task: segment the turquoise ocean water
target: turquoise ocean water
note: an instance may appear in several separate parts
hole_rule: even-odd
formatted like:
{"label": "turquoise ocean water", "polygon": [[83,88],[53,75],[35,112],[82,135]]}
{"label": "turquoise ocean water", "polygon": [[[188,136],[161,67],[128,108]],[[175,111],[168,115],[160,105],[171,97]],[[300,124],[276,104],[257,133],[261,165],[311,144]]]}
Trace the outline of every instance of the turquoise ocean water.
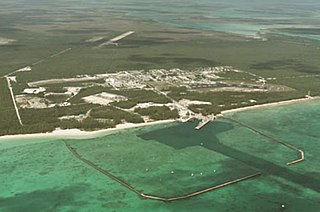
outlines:
{"label": "turquoise ocean water", "polygon": [[[169,24],[180,27],[194,28],[200,30],[211,30],[237,34],[252,37],[264,37],[264,33],[272,33],[309,39],[320,40],[319,33],[320,25],[319,23],[320,5],[318,0],[293,0],[289,1],[285,0],[254,1],[234,0],[227,0],[223,1],[211,0],[169,1],[171,0],[155,1],[137,0],[125,1],[117,0],[105,8],[108,11],[115,11],[125,14],[125,17],[130,17],[139,20],[149,20]],[[283,32],[282,29],[299,29],[296,31],[289,31]]]}
{"label": "turquoise ocean water", "polygon": [[[0,211],[312,211],[320,211],[320,159],[319,155],[320,149],[320,101],[311,101],[306,103],[242,112],[231,115],[234,119],[239,120],[269,135],[279,138],[304,150],[306,155],[306,161],[288,167],[286,163],[299,157],[296,152],[260,136],[252,131],[233,122],[221,119],[208,125],[200,131],[193,130],[197,123],[176,123],[126,130],[115,134],[83,140],[39,139],[1,141],[0,146]],[[226,187],[186,200],[168,203],[142,199],[135,194],[76,158],[66,147],[65,142],[74,147],[83,157],[131,184],[135,189],[148,194],[169,197],[185,194],[257,172],[262,172],[261,176]]]}
{"label": "turquoise ocean water", "polygon": [[[285,141],[304,150],[307,158],[304,162],[288,167],[286,163],[299,157],[296,152],[270,141],[248,129],[228,120],[220,119],[208,125],[200,131],[193,130],[197,123],[177,123],[127,130],[115,134],[89,139],[78,140],[60,139],[30,139],[0,141],[0,211],[160,211],[320,211],[320,121],[320,100],[306,103],[244,112],[233,114],[232,118],[239,120],[267,134]],[[286,28],[298,28],[302,26],[313,29],[319,28],[319,2],[314,0],[297,1],[266,1],[262,6],[260,1],[254,1],[249,4],[245,1],[230,0],[226,1],[155,1],[151,4],[144,0],[113,1],[108,6],[96,4],[104,12],[115,11],[140,20],[150,20],[182,27],[188,27],[204,30],[212,30],[235,33],[248,36],[254,36],[263,29]],[[142,199],[135,194],[76,158],[66,147],[65,143],[70,144],[85,158],[129,183],[140,192],[161,196],[170,197],[185,194],[258,172],[263,174],[259,177],[245,181],[186,200],[168,203]],[[280,31],[276,33],[315,39],[319,39],[319,35],[313,32],[300,30],[297,34]],[[85,1],[91,4],[104,1]]]}

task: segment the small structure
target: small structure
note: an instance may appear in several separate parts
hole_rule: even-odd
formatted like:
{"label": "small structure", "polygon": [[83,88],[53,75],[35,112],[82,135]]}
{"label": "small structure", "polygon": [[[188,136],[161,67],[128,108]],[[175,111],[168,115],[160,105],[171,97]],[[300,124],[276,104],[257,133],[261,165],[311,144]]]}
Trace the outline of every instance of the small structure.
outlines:
{"label": "small structure", "polygon": [[312,98],[310,89],[305,97],[310,99],[311,98]]}
{"label": "small structure", "polygon": [[84,100],[89,103],[96,104],[105,105],[109,105],[109,103],[114,102],[124,101],[129,100],[126,97],[119,95],[103,92],[101,93],[85,97],[81,98]]}
{"label": "small structure", "polygon": [[16,77],[17,76],[11,76],[6,78],[12,82],[17,82]]}
{"label": "small structure", "polygon": [[19,72],[27,72],[32,70],[33,69],[29,66],[25,66],[27,67],[22,68],[16,71]]}
{"label": "small structure", "polygon": [[60,107],[66,107],[71,105],[72,104],[68,102],[64,102],[57,105]]}
{"label": "small structure", "polygon": [[37,94],[42,93],[46,91],[46,89],[42,87],[38,87],[40,88],[28,88],[24,89],[23,93],[28,94]]}

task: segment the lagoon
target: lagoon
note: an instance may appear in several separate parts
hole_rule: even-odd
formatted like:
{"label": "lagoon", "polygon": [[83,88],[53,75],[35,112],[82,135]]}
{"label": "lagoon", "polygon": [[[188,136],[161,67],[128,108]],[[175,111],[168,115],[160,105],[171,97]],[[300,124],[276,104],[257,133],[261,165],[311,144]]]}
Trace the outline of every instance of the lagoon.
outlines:
{"label": "lagoon", "polygon": [[[285,163],[297,157],[296,152],[270,141],[235,123],[221,119],[208,125],[200,131],[192,130],[197,123],[172,123],[125,130],[105,136],[80,140],[47,138],[0,142],[0,171],[0,211],[145,211],[181,211],[281,211],[283,204],[288,211],[317,211],[320,207],[319,199],[320,185],[319,156],[320,146],[319,99],[297,104],[232,113],[232,118],[242,121],[269,135],[277,137],[303,149],[306,154],[306,161],[289,167]],[[187,193],[260,171],[262,176],[232,185],[186,200],[169,203],[143,199],[73,156],[63,143],[65,142],[73,146],[84,157],[129,183],[138,190],[146,193],[164,196],[173,196]]]}

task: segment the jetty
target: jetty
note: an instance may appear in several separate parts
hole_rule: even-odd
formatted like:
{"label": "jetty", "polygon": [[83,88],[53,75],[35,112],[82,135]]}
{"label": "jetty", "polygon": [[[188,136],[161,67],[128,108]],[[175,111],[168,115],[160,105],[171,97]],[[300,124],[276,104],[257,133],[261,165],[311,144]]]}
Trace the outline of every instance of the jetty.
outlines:
{"label": "jetty", "polygon": [[281,140],[272,136],[268,135],[265,133],[252,127],[247,124],[235,119],[228,117],[226,117],[222,116],[222,118],[233,122],[250,130],[264,137],[270,141],[278,143],[284,146],[297,152],[299,156],[299,158],[293,161],[289,162],[287,162],[287,166],[293,165],[304,161],[305,159],[305,155],[304,151],[289,143]]}
{"label": "jetty", "polygon": [[198,122],[200,123],[195,127],[196,130],[200,130],[201,129],[205,126],[210,122],[215,120],[216,118],[216,116],[212,114],[213,115],[205,116],[201,116],[201,115],[198,117],[197,118],[202,121]]}
{"label": "jetty", "polygon": [[209,119],[204,119],[202,120],[201,120],[197,126],[194,128],[197,130],[199,130],[209,123],[211,120]]}

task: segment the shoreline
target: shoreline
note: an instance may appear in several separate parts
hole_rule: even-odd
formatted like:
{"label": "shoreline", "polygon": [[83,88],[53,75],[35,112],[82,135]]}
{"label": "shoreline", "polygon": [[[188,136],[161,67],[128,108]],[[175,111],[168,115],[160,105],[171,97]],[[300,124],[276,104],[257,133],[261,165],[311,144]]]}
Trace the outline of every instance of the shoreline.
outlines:
{"label": "shoreline", "polygon": [[276,102],[268,103],[257,105],[250,106],[237,108],[223,111],[217,116],[222,115],[222,116],[233,113],[246,111],[249,110],[254,110],[258,109],[267,108],[275,106],[281,106],[294,104],[299,103],[306,102],[314,100],[319,100],[320,98],[320,97],[316,96],[318,97],[307,97],[296,99],[287,100]]}
{"label": "shoreline", "polygon": [[[145,123],[141,123],[137,124],[132,123],[118,124],[115,128],[111,128],[93,131],[83,131],[79,129],[57,129],[51,132],[45,133],[24,134],[10,135],[0,136],[0,142],[3,142],[11,140],[27,139],[38,138],[52,138],[79,139],[83,139],[94,138],[111,134],[118,132],[125,129],[130,129],[142,127],[162,124],[173,123],[179,121],[171,119],[172,120],[163,120]],[[320,97],[308,97],[296,99],[280,101],[279,102],[267,103],[263,104],[244,107],[237,108],[223,111],[217,115],[217,117],[239,112],[264,108],[269,108],[275,106],[281,106],[288,105],[310,101],[315,100],[319,100]]]}
{"label": "shoreline", "polygon": [[132,123],[118,124],[115,128],[111,128],[93,131],[83,131],[79,129],[57,129],[51,132],[45,133],[24,134],[10,135],[0,136],[0,142],[3,142],[11,140],[27,139],[38,138],[55,138],[76,139],[83,139],[94,138],[111,134],[118,132],[125,129],[132,129],[136,128],[156,125],[163,124],[173,123],[177,121],[172,119],[171,119],[169,120],[163,120],[145,123],[140,123],[136,124]]}

